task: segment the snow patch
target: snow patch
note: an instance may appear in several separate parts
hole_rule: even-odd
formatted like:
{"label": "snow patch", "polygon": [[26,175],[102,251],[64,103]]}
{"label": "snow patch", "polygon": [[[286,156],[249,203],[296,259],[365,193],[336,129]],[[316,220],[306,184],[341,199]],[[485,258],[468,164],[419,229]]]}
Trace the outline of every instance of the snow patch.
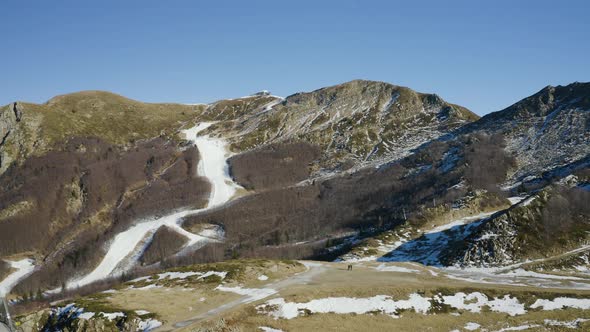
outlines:
{"label": "snow patch", "polygon": [[534,309],[537,308],[541,308],[544,310],[554,310],[566,308],[570,308],[581,309],[585,310],[590,309],[590,299],[583,299],[562,297],[558,297],[552,300],[543,299],[539,299],[530,307]]}
{"label": "snow patch", "polygon": [[545,319],[544,322],[545,325],[554,326],[562,326],[568,328],[575,329],[579,328],[581,323],[585,322],[590,320],[590,319],[577,318],[577,319],[570,321],[559,321],[555,320]]}
{"label": "snow patch", "polygon": [[140,321],[138,325],[139,330],[144,332],[148,332],[162,326],[162,322],[159,321],[154,319],[148,319],[144,321]]}
{"label": "snow patch", "polygon": [[478,292],[467,294],[460,292],[454,295],[446,296],[442,296],[443,303],[449,305],[454,308],[462,310],[466,310],[475,313],[480,313],[483,307],[486,306],[492,311],[506,313],[512,316],[518,315],[526,313],[524,305],[519,302],[517,298],[511,298],[510,295],[506,295],[502,298],[494,298],[493,300],[489,300],[487,296]]}
{"label": "snow patch", "polygon": [[261,281],[265,281],[269,279],[268,276],[264,275],[260,275],[257,279]]}
{"label": "snow patch", "polygon": [[103,316],[107,319],[111,321],[116,319],[119,318],[125,317],[125,314],[121,312],[107,313],[102,312],[99,314]]}
{"label": "snow patch", "polygon": [[541,325],[533,324],[526,324],[524,325],[523,325],[512,327],[503,328],[497,331],[498,332],[511,331],[518,331],[527,330],[533,328],[538,327]]}
{"label": "snow patch", "polygon": [[276,319],[280,318],[289,319],[295,318],[306,310],[313,313],[360,314],[364,314],[378,311],[395,317],[399,309],[405,310],[412,309],[417,312],[422,313],[426,313],[430,310],[431,304],[429,299],[414,293],[410,295],[409,300],[394,300],[389,296],[379,295],[369,298],[360,298],[334,297],[312,300],[306,303],[287,302],[282,298],[278,298],[267,301],[266,303],[257,307],[258,312],[263,313],[267,313]]}
{"label": "snow patch", "polygon": [[95,313],[93,312],[84,312],[78,315],[79,320],[80,319],[87,320],[92,319],[95,315]]}
{"label": "snow patch", "polygon": [[[161,280],[184,280],[191,277],[198,276],[197,280],[198,279],[203,279],[214,275],[219,277],[223,279],[227,276],[227,272],[223,271],[224,272],[212,271],[203,272],[189,271],[184,272],[166,272],[157,274],[152,280],[152,276],[148,276],[135,279],[130,281],[130,283],[143,282],[143,281],[150,282],[155,282]],[[162,287],[151,284],[144,287],[138,288],[136,289],[148,289],[158,287]]]}
{"label": "snow patch", "polygon": [[283,330],[271,328],[271,327],[260,326],[259,329],[265,332],[283,332]]}

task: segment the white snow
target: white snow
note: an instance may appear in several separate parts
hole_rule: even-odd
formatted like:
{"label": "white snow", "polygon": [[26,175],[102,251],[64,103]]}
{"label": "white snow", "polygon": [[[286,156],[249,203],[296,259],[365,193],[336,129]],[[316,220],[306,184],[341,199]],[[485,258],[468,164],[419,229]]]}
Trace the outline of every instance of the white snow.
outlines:
{"label": "white snow", "polygon": [[[449,305],[454,308],[459,309],[466,310],[475,313],[481,312],[481,308],[488,301],[487,297],[483,294],[478,292],[472,293],[468,295],[462,292],[453,295],[447,296],[443,296],[443,303]],[[476,302],[473,301],[476,300]]]}
{"label": "white snow", "polygon": [[148,332],[161,326],[162,326],[162,322],[159,321],[154,319],[147,319],[147,320],[139,322],[138,326],[139,330],[144,332]]}
{"label": "white snow", "polygon": [[93,312],[84,312],[78,315],[78,317],[79,319],[88,320],[94,317],[95,315],[95,313]]}
{"label": "white snow", "polygon": [[146,276],[142,277],[139,277],[128,282],[133,283],[134,283],[142,281],[149,280],[151,279],[151,276]]}
{"label": "white snow", "polygon": [[498,211],[491,211],[493,212],[489,212],[481,213],[477,215],[469,216],[458,219],[432,229],[431,230],[426,232],[426,234],[438,233],[452,228],[456,226],[459,226],[464,225],[470,222],[486,218]]}
{"label": "white snow", "polygon": [[118,318],[125,317],[125,314],[121,312],[107,313],[101,312],[100,314],[104,316],[107,319],[112,321],[113,320]]}
{"label": "white snow", "polygon": [[271,327],[260,326],[259,329],[265,332],[283,332],[283,330],[271,328]]}
{"label": "white snow", "polygon": [[524,197],[516,196],[512,197],[509,197],[508,200],[510,201],[511,205],[514,205],[520,203],[523,199],[524,201]]}
{"label": "white snow", "polygon": [[420,271],[403,267],[399,266],[392,265],[380,264],[379,266],[375,268],[376,270],[386,272],[392,272],[411,273],[419,273]]}
{"label": "white snow", "polygon": [[532,196],[528,198],[522,202],[522,206],[527,206],[533,202],[537,197],[538,196]]}
{"label": "white snow", "polygon": [[[80,287],[105,278],[116,276],[129,269],[137,260],[149,242],[144,240],[150,237],[162,226],[168,226],[187,237],[189,241],[187,246],[201,246],[210,242],[217,241],[222,234],[220,229],[214,230],[209,229],[199,234],[193,234],[183,229],[180,224],[185,216],[195,214],[222,205],[232,198],[239,186],[233,182],[229,174],[229,169],[226,160],[230,156],[225,141],[221,139],[207,136],[198,136],[198,133],[204,130],[214,123],[204,122],[192,128],[183,131],[187,138],[197,146],[201,156],[198,166],[198,175],[206,177],[211,183],[211,191],[206,208],[176,212],[166,216],[138,223],[127,230],[117,234],[111,243],[104,258],[94,270],[82,278],[69,282],[67,288],[73,288]],[[121,264],[130,257],[131,261],[127,264]],[[138,252],[133,252],[138,246],[143,249]]]}
{"label": "white snow", "polygon": [[[210,271],[204,272],[191,271],[181,272],[175,272],[171,271],[157,274],[153,280],[151,276],[142,277],[132,280],[131,283],[146,281],[150,282],[155,281],[167,279],[168,280],[183,280],[194,276],[198,276],[197,280],[198,279],[203,279],[213,275],[219,276],[222,279],[226,278],[227,272]],[[148,289],[157,287],[161,287],[154,284],[151,284],[143,287],[135,289]]]}
{"label": "white snow", "polygon": [[248,298],[243,303],[248,303],[260,300],[277,293],[276,289],[266,288],[262,288],[258,289],[252,288],[243,288],[238,286],[232,287],[227,287],[220,285],[214,289],[225,292],[229,292],[245,296]]}
{"label": "white snow", "polygon": [[145,310],[135,310],[135,313],[141,316],[144,315],[150,314],[150,312]]}
{"label": "white snow", "polygon": [[583,299],[562,297],[558,297],[552,300],[543,299],[539,299],[530,307],[534,309],[541,307],[545,310],[553,310],[567,308],[583,309],[585,310],[590,309],[590,299]]}
{"label": "white snow", "polygon": [[480,324],[472,322],[468,322],[464,327],[464,329],[471,331],[473,331],[478,329],[482,326]]}
{"label": "white snow", "polygon": [[577,319],[570,321],[559,321],[555,320],[545,319],[544,322],[545,325],[554,326],[562,326],[568,328],[574,329],[579,328],[579,325],[584,322],[589,321],[590,319],[577,318]]}
{"label": "white snow", "polygon": [[538,327],[541,325],[533,324],[526,324],[524,325],[523,325],[512,327],[503,328],[497,331],[498,332],[511,331],[518,331],[527,330],[533,328]]}
{"label": "white snow", "polygon": [[258,278],[259,279],[257,280],[264,281],[268,280],[268,276],[264,275],[260,275]]}
{"label": "white snow", "polygon": [[23,279],[29,275],[34,271],[35,266],[33,260],[29,259],[25,259],[18,261],[12,261],[4,260],[11,265],[10,267],[17,270],[10,274],[0,282],[0,297],[7,295],[11,291],[13,287],[17,285],[19,281]]}
{"label": "white snow", "polygon": [[204,130],[214,123],[209,122],[204,122],[194,127],[183,131],[187,138],[195,143],[199,151],[201,158],[198,167],[198,174],[205,177],[211,182],[212,187],[207,208],[212,208],[223,204],[230,200],[240,186],[234,183],[229,174],[229,167],[227,160],[231,155],[224,140],[206,135],[198,137],[198,133]]}
{"label": "white snow", "polygon": [[472,216],[464,217],[434,228],[426,232],[420,237],[404,243],[388,254],[377,259],[380,262],[408,262],[410,261],[419,262],[425,265],[441,266],[440,258],[441,254],[447,249],[450,242],[465,240],[477,227],[487,220],[486,218],[496,212],[492,211]]}
{"label": "white snow", "polygon": [[507,313],[512,316],[518,315],[527,313],[524,308],[524,304],[521,304],[517,298],[511,298],[510,295],[505,295],[504,298],[496,298],[493,300],[488,302],[487,304],[490,308],[491,311]]}
{"label": "white snow", "polygon": [[457,309],[471,311],[469,312],[477,313],[481,312],[482,308],[486,305],[492,311],[506,313],[512,316],[518,315],[526,313],[524,305],[519,302],[517,298],[511,298],[510,295],[506,295],[502,298],[495,298],[491,300],[484,294],[477,292],[467,294],[460,292],[454,295],[446,296],[442,296],[444,303]]}
{"label": "white snow", "polygon": [[427,313],[431,306],[429,299],[414,293],[410,295],[409,300],[393,300],[390,296],[380,295],[368,298],[360,298],[334,297],[312,300],[306,303],[287,302],[282,298],[278,298],[267,301],[266,303],[257,307],[257,311],[267,313],[276,318],[292,319],[298,316],[302,310],[308,310],[313,313],[325,313],[348,314],[352,313],[361,314],[378,311],[390,315],[395,316],[398,310],[403,309],[403,310],[412,309],[417,312],[422,313]]}
{"label": "white snow", "polygon": [[200,276],[199,277],[198,279],[203,279],[213,275],[219,276],[221,279],[225,279],[226,275],[227,277],[227,272],[208,271]]}

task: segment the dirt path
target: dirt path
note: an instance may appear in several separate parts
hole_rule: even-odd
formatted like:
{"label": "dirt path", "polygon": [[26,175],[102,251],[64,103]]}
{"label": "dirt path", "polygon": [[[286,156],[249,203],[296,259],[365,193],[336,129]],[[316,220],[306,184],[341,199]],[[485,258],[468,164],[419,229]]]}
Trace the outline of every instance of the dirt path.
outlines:
{"label": "dirt path", "polygon": [[[236,288],[246,292],[238,298],[228,301],[188,319],[176,322],[161,329],[162,331],[185,330],[198,323],[228,314],[247,304],[268,299],[274,296],[284,297],[295,296],[305,300],[320,297],[328,297],[334,294],[345,294],[350,297],[363,297],[372,296],[376,288],[387,294],[404,294],[442,287],[450,287],[459,291],[476,287],[483,290],[502,290],[508,293],[526,291],[556,291],[590,295],[590,284],[586,283],[587,279],[581,280],[557,277],[541,274],[524,275],[512,274],[497,274],[478,270],[452,271],[424,266],[416,263],[401,263],[359,262],[354,264],[353,271],[346,271],[348,263],[300,261],[308,269],[295,275],[255,288]],[[231,290],[220,289],[218,291],[230,291],[233,296],[237,295]]]}
{"label": "dirt path", "polygon": [[282,289],[295,285],[303,285],[309,283],[315,277],[325,272],[327,268],[323,263],[319,262],[299,261],[308,268],[304,271],[287,278],[265,286],[265,289],[271,289],[275,292],[268,294],[264,294],[260,296],[254,295],[247,295],[233,301],[227,303],[187,320],[175,323],[173,328],[181,328],[186,327],[204,319],[211,318],[241,305],[264,299],[276,294]]}

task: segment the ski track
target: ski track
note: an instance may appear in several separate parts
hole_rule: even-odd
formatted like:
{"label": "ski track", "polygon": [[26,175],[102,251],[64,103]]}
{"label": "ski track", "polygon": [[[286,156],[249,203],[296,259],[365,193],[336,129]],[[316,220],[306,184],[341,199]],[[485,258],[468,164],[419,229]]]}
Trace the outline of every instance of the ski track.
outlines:
{"label": "ski track", "polygon": [[7,277],[0,281],[0,298],[4,297],[7,294],[17,285],[19,281],[23,279],[29,275],[33,272],[35,267],[31,259],[24,259],[19,261],[10,261],[6,260],[15,271],[7,276]]}
{"label": "ski track", "polygon": [[[99,265],[91,272],[83,277],[68,283],[66,288],[74,288],[84,286],[99,280],[118,275],[132,267],[152,239],[148,239],[162,226],[168,226],[189,239],[185,247],[200,247],[220,236],[219,232],[206,230],[198,234],[191,233],[182,228],[181,224],[184,217],[208,210],[222,205],[232,198],[239,186],[235,184],[229,175],[229,168],[227,161],[229,154],[226,143],[223,139],[197,135],[214,123],[210,122],[201,122],[197,126],[182,131],[191,142],[198,147],[200,158],[197,168],[198,175],[205,177],[211,184],[211,190],[207,206],[201,209],[179,211],[166,216],[140,222],[127,230],[117,234],[111,243],[105,256]],[[138,252],[134,252],[138,246],[142,247]]]}

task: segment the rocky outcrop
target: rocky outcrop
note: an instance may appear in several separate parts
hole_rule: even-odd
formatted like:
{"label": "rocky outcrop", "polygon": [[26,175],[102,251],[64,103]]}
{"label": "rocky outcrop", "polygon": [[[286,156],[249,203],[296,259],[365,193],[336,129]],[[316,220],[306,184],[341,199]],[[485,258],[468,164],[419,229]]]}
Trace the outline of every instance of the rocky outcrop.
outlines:
{"label": "rocky outcrop", "polygon": [[11,107],[12,107],[13,112],[16,120],[16,122],[20,122],[22,117],[22,108],[20,104],[16,102],[14,102]]}
{"label": "rocky outcrop", "polygon": [[39,135],[39,124],[43,115],[36,113],[28,113],[25,106],[21,103],[15,102],[0,109],[0,175],[6,171],[13,162],[20,164],[30,155],[34,152],[36,142]]}
{"label": "rocky outcrop", "polygon": [[[590,157],[590,99],[590,83],[574,83],[566,86],[549,86],[505,109],[485,116],[478,121],[466,126],[463,131],[481,131],[489,133],[503,135],[507,143],[507,151],[515,155],[518,165],[509,179],[512,185],[541,178],[548,172],[558,169],[567,164],[572,164]],[[572,170],[566,170],[560,177],[566,176]]]}
{"label": "rocky outcrop", "polygon": [[17,111],[16,106],[10,105],[1,110],[0,111],[0,175],[6,169],[8,164],[13,160],[14,156],[11,156],[11,153],[7,152],[7,144],[9,140],[11,133],[17,130],[17,122],[21,120],[22,113],[17,116]]}
{"label": "rocky outcrop", "polygon": [[246,151],[273,143],[299,141],[318,146],[324,152],[314,175],[326,171],[337,171],[381,163],[385,161],[398,160],[410,154],[412,150],[427,142],[449,133],[467,123],[476,120],[477,116],[465,108],[445,102],[437,95],[419,93],[407,88],[381,82],[357,80],[309,92],[294,94],[282,100],[271,96],[243,98],[226,102],[219,102],[209,106],[203,114],[216,114],[225,121],[212,128],[211,132],[228,137],[235,151]]}
{"label": "rocky outcrop", "polygon": [[464,242],[449,250],[443,259],[444,265],[479,266],[501,266],[532,259],[540,259],[559,255],[580,247],[590,242],[590,208],[587,203],[590,199],[590,192],[576,185],[568,184],[554,184],[531,196],[520,203],[507,210],[497,213],[481,224]]}
{"label": "rocky outcrop", "polygon": [[150,322],[156,322],[150,318],[143,319],[135,315],[129,318],[128,313],[119,312],[113,313],[88,313],[84,317],[84,309],[76,307],[72,304],[65,307],[59,307],[43,310],[19,317],[17,317],[17,332],[33,332],[42,331],[51,332],[55,331],[74,332],[102,332],[143,331],[148,326]]}

